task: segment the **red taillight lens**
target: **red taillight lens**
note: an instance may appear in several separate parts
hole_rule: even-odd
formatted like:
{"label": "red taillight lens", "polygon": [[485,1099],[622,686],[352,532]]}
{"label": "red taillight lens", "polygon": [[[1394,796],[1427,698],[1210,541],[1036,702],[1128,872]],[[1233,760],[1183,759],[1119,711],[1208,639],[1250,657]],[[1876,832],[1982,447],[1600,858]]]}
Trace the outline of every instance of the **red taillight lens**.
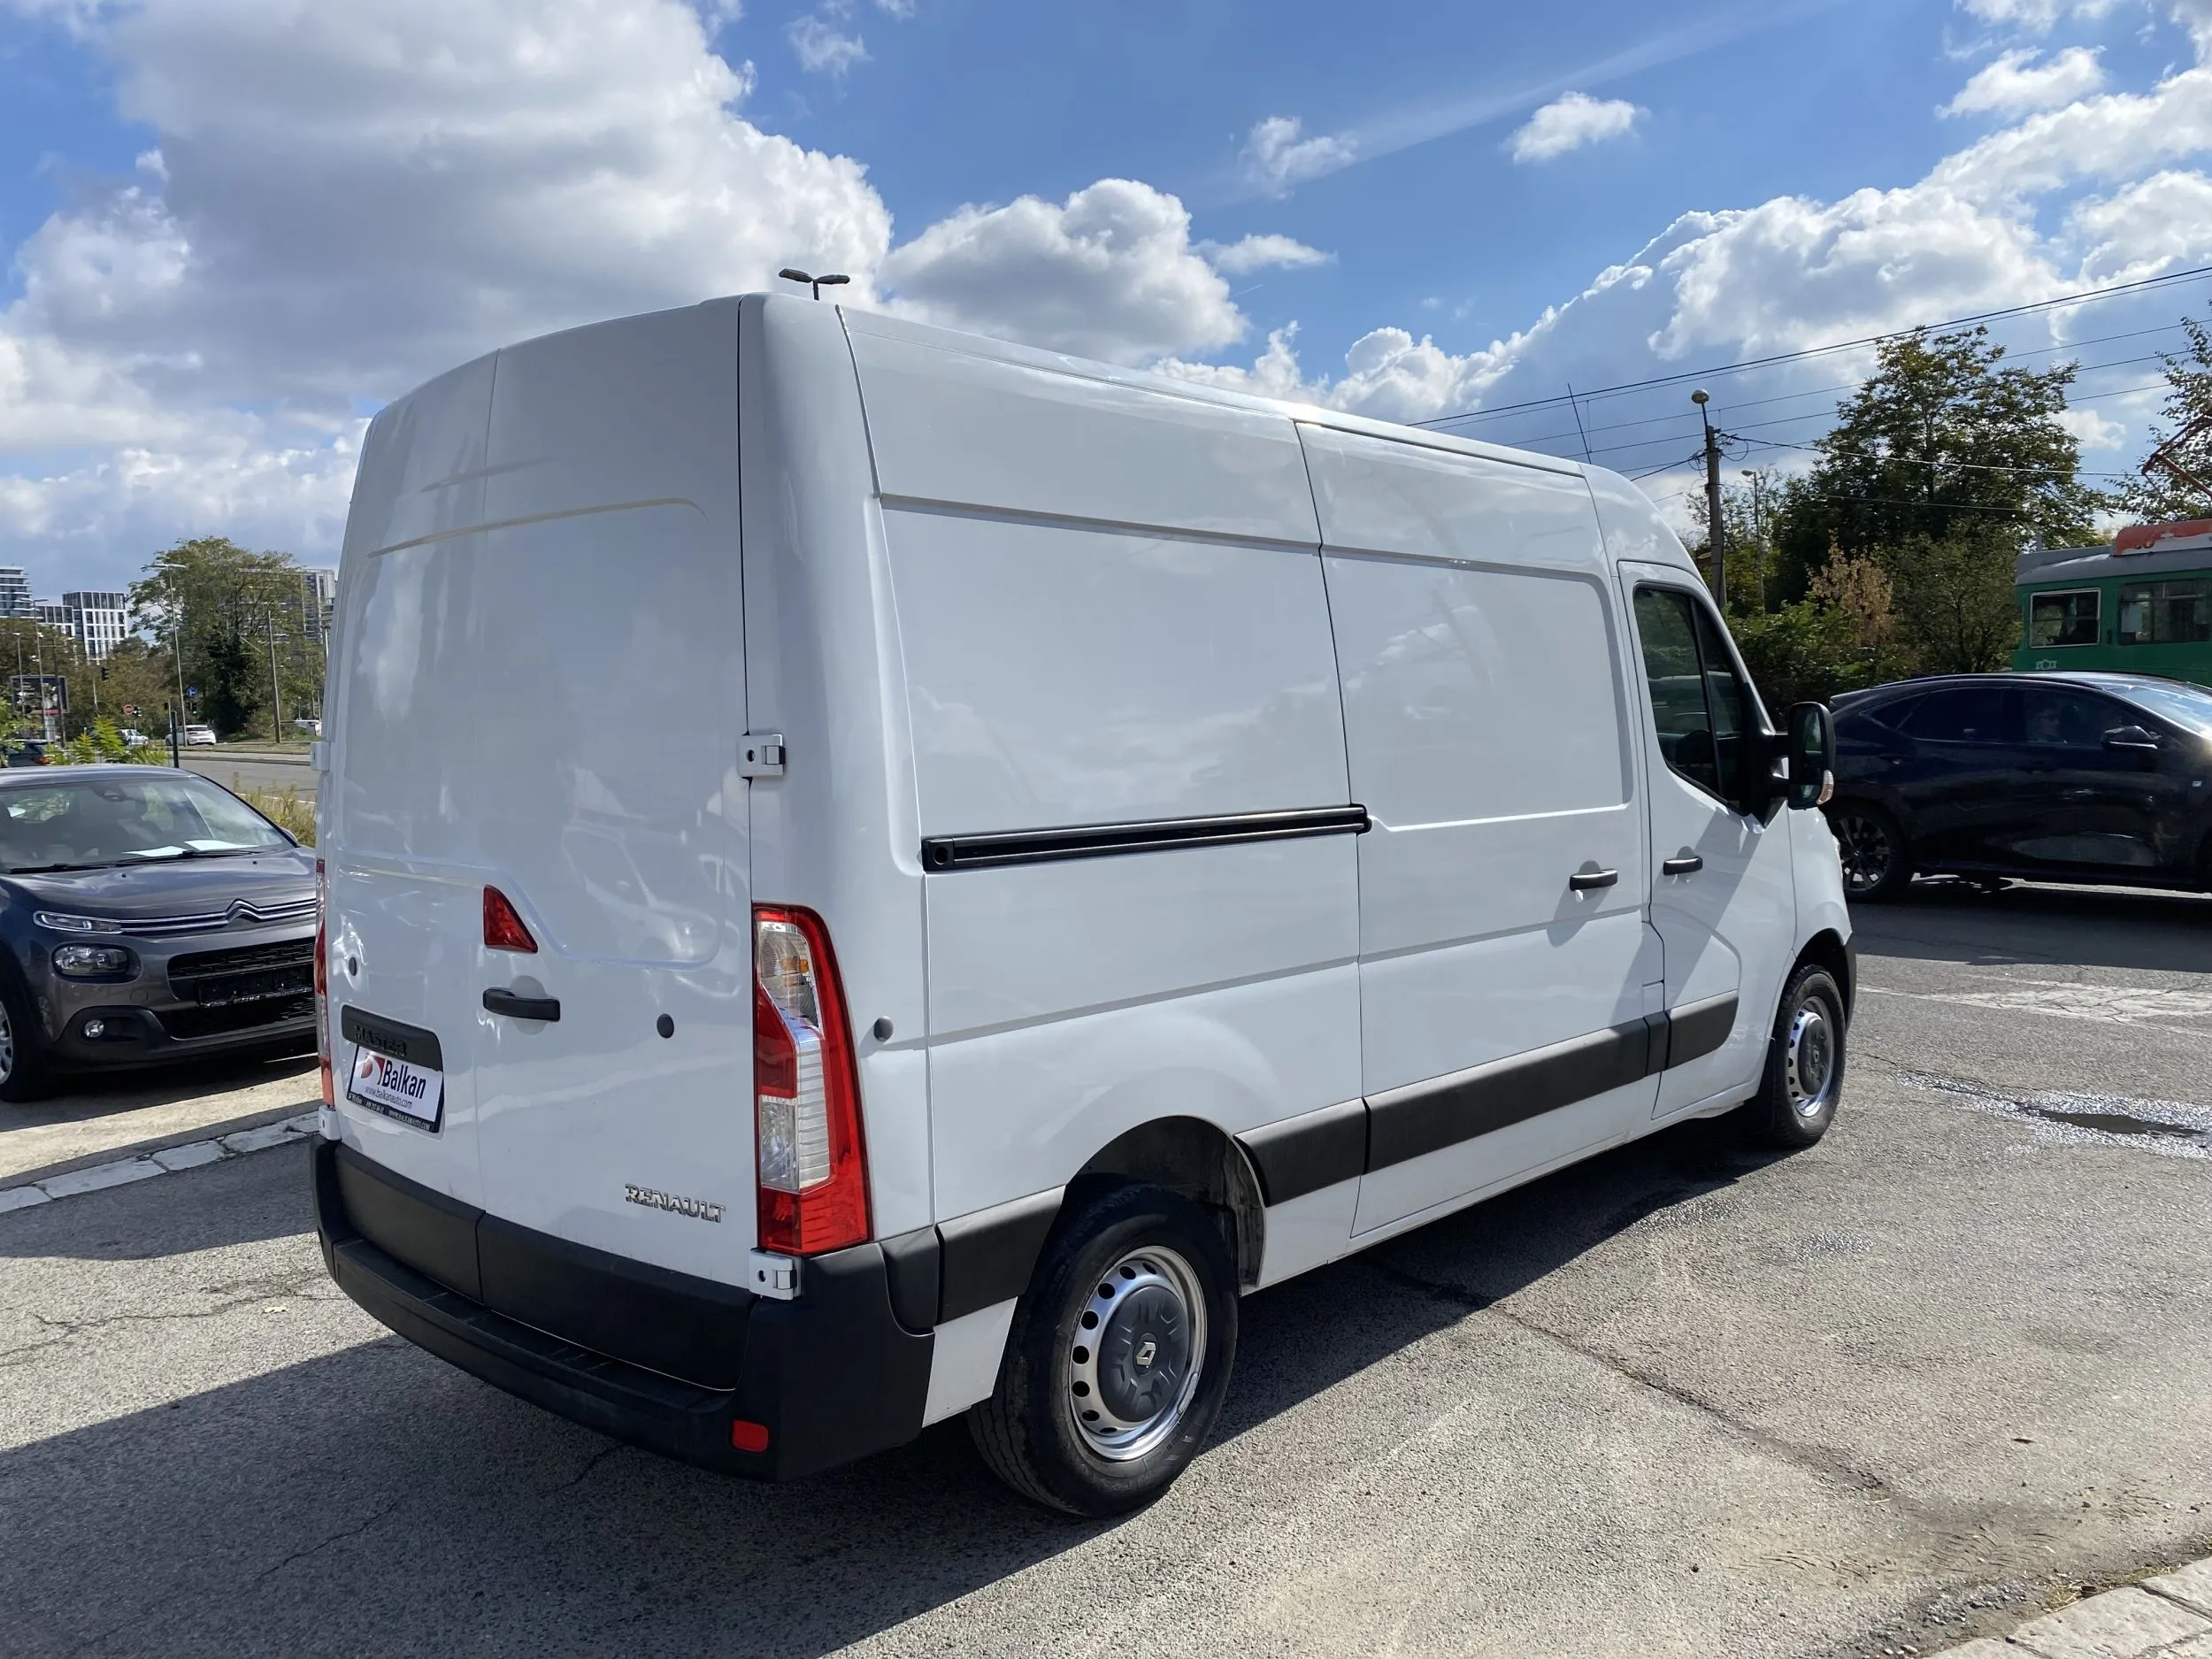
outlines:
{"label": "red taillight lens", "polygon": [[483,889],[482,911],[483,943],[487,949],[535,955],[538,945],[511,902],[499,889],[488,886]]}
{"label": "red taillight lens", "polygon": [[818,1254],[864,1241],[871,1234],[856,1062],[844,996],[825,926],[812,912],[795,908],[756,907],[755,1077],[759,1245],[762,1248],[793,1255]]}
{"label": "red taillight lens", "polygon": [[318,924],[314,949],[313,975],[314,1004],[322,1102],[326,1106],[334,1106],[334,1085],[332,1057],[333,1048],[329,1027],[326,933],[327,880],[323,859],[316,860]]}
{"label": "red taillight lens", "polygon": [[770,1444],[770,1432],[766,1425],[747,1419],[733,1419],[731,1427],[731,1442],[735,1450],[756,1454],[764,1452]]}

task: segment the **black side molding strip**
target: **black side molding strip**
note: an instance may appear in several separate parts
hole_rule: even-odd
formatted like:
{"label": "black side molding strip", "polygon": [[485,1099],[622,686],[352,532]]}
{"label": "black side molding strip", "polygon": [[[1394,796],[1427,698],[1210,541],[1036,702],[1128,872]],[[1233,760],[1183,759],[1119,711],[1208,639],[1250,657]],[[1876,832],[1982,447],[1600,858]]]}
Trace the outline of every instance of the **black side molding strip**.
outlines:
{"label": "black side molding strip", "polygon": [[1735,1023],[1739,998],[1731,993],[1455,1073],[1385,1091],[1248,1132],[1238,1138],[1259,1176],[1264,1204],[1273,1207],[1348,1179],[1453,1146],[1641,1079],[1715,1051],[1725,1041]]}
{"label": "black side molding strip", "polygon": [[1260,1179],[1263,1203],[1272,1207],[1362,1174],[1368,1166],[1369,1110],[1366,1101],[1356,1099],[1243,1133],[1238,1138]]}
{"label": "black side molding strip", "polygon": [[941,1271],[937,1317],[941,1324],[1022,1294],[1026,1290],[1037,1260],[1056,1219],[1065,1189],[1057,1187],[938,1224]]}
{"label": "black side molding strip", "polygon": [[1210,817],[924,838],[921,849],[923,869],[933,872],[1102,856],[1182,848],[1365,833],[1371,826],[1365,807],[1354,804],[1310,809],[1264,811]]}
{"label": "black side molding strip", "polygon": [[1647,1077],[1659,1069],[1653,1057],[1655,1026],[1640,1018],[1632,1022],[1439,1078],[1370,1095],[1369,1170],[1379,1170],[1499,1130]]}

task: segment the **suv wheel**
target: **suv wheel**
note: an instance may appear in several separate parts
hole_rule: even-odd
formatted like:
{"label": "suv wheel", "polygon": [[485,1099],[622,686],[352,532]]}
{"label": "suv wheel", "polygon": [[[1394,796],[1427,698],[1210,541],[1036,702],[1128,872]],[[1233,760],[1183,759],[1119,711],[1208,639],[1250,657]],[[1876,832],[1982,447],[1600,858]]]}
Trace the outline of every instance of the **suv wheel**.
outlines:
{"label": "suv wheel", "polygon": [[1836,804],[1828,810],[1831,827],[1836,838],[1847,893],[1850,900],[1872,902],[1893,898],[1909,884],[1912,875],[1905,838],[1896,820],[1886,810],[1869,803],[1849,802]]}
{"label": "suv wheel", "polygon": [[1162,1188],[1130,1183],[1096,1190],[1065,1210],[1014,1317],[996,1390],[969,1414],[972,1434],[987,1465],[1013,1489],[1041,1504],[1088,1517],[1121,1514],[1152,1501],[1179,1476],[1205,1440],[1225,1398],[1238,1333],[1234,1268],[1217,1227],[1198,1206]]}
{"label": "suv wheel", "polygon": [[1810,964],[1801,965],[1791,976],[1782,998],[1759,1094],[1749,1104],[1750,1126],[1768,1144],[1793,1151],[1818,1142],[1833,1120],[1845,1076],[1847,1024],[1843,996],[1835,978],[1825,969]]}

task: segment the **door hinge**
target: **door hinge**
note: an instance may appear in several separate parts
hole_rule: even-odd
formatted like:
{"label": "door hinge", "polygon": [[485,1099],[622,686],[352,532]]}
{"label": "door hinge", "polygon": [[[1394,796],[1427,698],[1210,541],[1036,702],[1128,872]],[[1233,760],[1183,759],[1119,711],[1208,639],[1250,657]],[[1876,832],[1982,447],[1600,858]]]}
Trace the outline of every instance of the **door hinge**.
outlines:
{"label": "door hinge", "polygon": [[749,1286],[757,1295],[780,1301],[795,1300],[800,1289],[800,1262],[795,1258],[755,1248],[748,1253]]}
{"label": "door hinge", "polygon": [[781,733],[749,733],[741,739],[739,775],[746,779],[780,778],[785,775],[786,749]]}

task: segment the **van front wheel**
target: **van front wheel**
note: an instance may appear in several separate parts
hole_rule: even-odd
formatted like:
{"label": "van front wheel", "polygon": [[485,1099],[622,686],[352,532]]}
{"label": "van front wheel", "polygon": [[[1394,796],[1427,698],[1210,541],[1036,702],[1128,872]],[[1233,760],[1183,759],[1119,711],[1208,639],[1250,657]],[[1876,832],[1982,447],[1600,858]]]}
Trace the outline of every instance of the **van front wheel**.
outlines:
{"label": "van front wheel", "polygon": [[1793,972],[1782,998],[1760,1093],[1748,1106],[1749,1127],[1766,1144],[1792,1151],[1810,1147],[1821,1139],[1833,1121],[1845,1073],[1847,1024],[1843,995],[1834,976],[1824,968],[1808,963]]}
{"label": "van front wheel", "polygon": [[1225,1395],[1236,1340],[1238,1308],[1233,1264],[1217,1229],[1196,1204],[1158,1187],[1128,1183],[1094,1192],[1064,1211],[1014,1317],[995,1392],[970,1413],[971,1432],[987,1463],[1004,1482],[1034,1502],[1077,1515],[1103,1517],[1150,1502],[1177,1478],[1206,1439]]}

